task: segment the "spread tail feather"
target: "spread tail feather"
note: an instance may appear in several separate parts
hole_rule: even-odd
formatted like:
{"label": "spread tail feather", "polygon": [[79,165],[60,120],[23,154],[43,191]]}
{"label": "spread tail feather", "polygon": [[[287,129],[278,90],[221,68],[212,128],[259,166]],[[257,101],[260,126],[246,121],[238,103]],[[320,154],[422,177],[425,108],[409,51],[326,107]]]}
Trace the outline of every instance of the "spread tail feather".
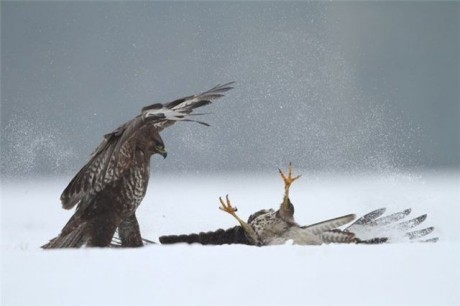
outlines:
{"label": "spread tail feather", "polygon": [[89,236],[87,234],[88,230],[87,227],[87,223],[81,223],[79,226],[69,233],[65,235],[59,235],[58,237],[54,238],[44,245],[40,247],[44,249],[63,248],[79,248],[85,245],[88,241]]}

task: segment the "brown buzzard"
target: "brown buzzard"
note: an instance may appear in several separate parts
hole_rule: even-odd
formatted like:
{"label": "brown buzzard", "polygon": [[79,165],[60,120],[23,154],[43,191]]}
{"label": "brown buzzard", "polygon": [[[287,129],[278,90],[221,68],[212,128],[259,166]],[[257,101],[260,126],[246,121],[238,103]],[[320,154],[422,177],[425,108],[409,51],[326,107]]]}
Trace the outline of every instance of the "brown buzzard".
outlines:
{"label": "brown buzzard", "polygon": [[283,244],[289,241],[294,244],[305,245],[316,245],[332,243],[343,243],[376,244],[392,241],[405,241],[436,242],[438,238],[425,239],[424,237],[434,231],[434,226],[418,230],[409,231],[425,221],[426,214],[404,222],[400,222],[411,213],[410,209],[382,217],[385,212],[385,208],[375,210],[363,216],[344,229],[339,228],[355,220],[356,216],[351,214],[305,226],[300,225],[294,221],[294,207],[289,198],[290,185],[301,176],[292,177],[292,168],[290,164],[287,176],[279,169],[280,174],[284,182],[285,190],[282,203],[277,211],[272,209],[259,211],[251,215],[246,223],[236,213],[237,209],[232,206],[228,196],[224,200],[220,197],[220,209],[230,214],[238,221],[240,225],[226,230],[220,229],[216,231],[196,234],[163,236],[159,238],[162,244],[185,243],[198,243],[206,245],[235,244],[244,244],[261,246]]}
{"label": "brown buzzard", "polygon": [[206,123],[192,119],[194,109],[209,104],[214,100],[223,97],[225,92],[231,89],[232,82],[222,85],[218,85],[211,89],[202,93],[186,97],[164,104],[159,103],[144,107],[139,115],[122,125],[112,132],[106,135],[101,143],[92,154],[89,160],[75,176],[61,195],[61,201],[64,209],[70,209],[76,206],[76,211],[62,230],[60,234],[42,247],[46,249],[53,248],[73,248],[85,246],[98,247],[105,247],[110,245],[113,236],[117,228],[122,247],[137,247],[143,245],[138,223],[135,212],[145,195],[149,179],[150,165],[150,157],[154,154],[159,154],[166,158],[167,153],[160,132],[177,121],[191,121],[206,125]]}

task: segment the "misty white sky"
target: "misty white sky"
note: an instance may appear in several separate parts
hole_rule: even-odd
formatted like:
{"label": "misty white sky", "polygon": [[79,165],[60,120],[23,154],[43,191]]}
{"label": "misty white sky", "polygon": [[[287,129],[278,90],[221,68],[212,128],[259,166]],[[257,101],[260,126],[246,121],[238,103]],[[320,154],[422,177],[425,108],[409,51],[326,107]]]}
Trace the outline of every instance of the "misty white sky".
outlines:
{"label": "misty white sky", "polygon": [[210,128],[185,123],[177,124],[162,133],[170,154],[165,161],[154,158],[154,168],[169,171],[273,170],[291,160],[300,168],[319,170],[379,170],[414,168],[459,167],[460,163],[460,47],[460,4],[456,2],[363,2],[341,3],[305,2],[195,2],[191,3],[143,2],[1,2],[1,132],[2,174],[12,175],[76,173],[103,135],[137,114],[143,106],[155,102],[163,102],[208,89],[218,83],[236,80],[235,88],[223,99],[203,111],[212,113],[203,119],[211,124]]}

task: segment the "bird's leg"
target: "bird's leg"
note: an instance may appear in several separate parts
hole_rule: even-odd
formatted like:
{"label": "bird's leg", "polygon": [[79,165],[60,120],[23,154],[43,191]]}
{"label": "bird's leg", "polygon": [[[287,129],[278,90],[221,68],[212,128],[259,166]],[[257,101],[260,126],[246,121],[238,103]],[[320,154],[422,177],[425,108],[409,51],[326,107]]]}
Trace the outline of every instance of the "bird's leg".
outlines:
{"label": "bird's leg", "polygon": [[87,225],[87,229],[85,234],[88,238],[87,247],[108,247],[110,244],[116,230],[118,226],[122,220],[116,212],[104,212],[106,213],[97,214],[97,216],[88,221]]}
{"label": "bird's leg", "polygon": [[289,163],[288,169],[288,173],[286,176],[279,168],[279,172],[284,182],[285,186],[285,191],[283,199],[283,201],[280,206],[279,212],[282,218],[286,220],[290,220],[293,221],[294,209],[294,207],[289,198],[289,190],[292,183],[301,177],[301,175],[300,175],[293,177],[292,174],[292,165],[293,164]]}
{"label": "bird's leg", "polygon": [[238,221],[249,238],[253,240],[254,243],[257,243],[257,235],[253,228],[246,222],[244,221],[236,214],[237,208],[232,206],[230,201],[228,195],[226,195],[226,201],[224,201],[220,196],[219,198],[221,205],[219,209],[230,214],[231,215]]}
{"label": "bird's leg", "polygon": [[140,231],[138,222],[135,214],[132,214],[131,216],[122,221],[118,228],[118,232],[121,242],[121,247],[142,247],[143,243]]}

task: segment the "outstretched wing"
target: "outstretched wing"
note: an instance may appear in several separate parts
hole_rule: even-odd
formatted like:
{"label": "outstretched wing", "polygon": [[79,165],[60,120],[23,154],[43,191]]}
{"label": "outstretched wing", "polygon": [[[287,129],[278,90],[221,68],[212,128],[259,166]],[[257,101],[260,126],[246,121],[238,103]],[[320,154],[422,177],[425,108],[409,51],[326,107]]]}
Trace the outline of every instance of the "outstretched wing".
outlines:
{"label": "outstretched wing", "polygon": [[382,242],[389,241],[397,242],[408,241],[423,241],[422,238],[430,234],[434,229],[434,227],[423,228],[423,229],[411,231],[410,230],[414,229],[426,220],[427,216],[426,214],[407,220],[407,218],[411,212],[411,208],[382,217],[382,216],[386,209],[382,208],[371,212],[362,217],[352,224],[345,228],[343,232],[349,233],[353,233],[359,241],[364,243],[371,242],[381,239]]}
{"label": "outstretched wing", "polygon": [[141,114],[142,118],[146,121],[153,122],[156,128],[160,131],[173,124],[177,121],[190,121],[199,123],[208,126],[207,123],[190,118],[190,116],[201,114],[192,114],[193,109],[210,104],[214,100],[218,99],[224,96],[224,93],[233,88],[231,85],[235,82],[230,82],[225,84],[216,86],[202,93],[181,98],[165,104],[158,103],[147,106],[142,109]]}
{"label": "outstretched wing", "polygon": [[437,238],[423,240],[428,235],[434,231],[434,227],[429,227],[418,230],[409,231],[425,221],[426,214],[400,223],[411,213],[411,208],[382,217],[386,210],[384,207],[373,211],[363,216],[342,230],[338,228],[355,220],[355,215],[348,215],[333,219],[302,227],[302,229],[307,230],[315,235],[318,235],[323,243],[356,243],[373,244],[402,241],[437,242]]}
{"label": "outstretched wing", "polygon": [[[209,90],[199,94],[186,97],[164,104],[154,104],[143,108],[140,115],[122,125],[112,132],[105,135],[103,140],[93,153],[91,154],[90,159],[72,180],[63,192],[61,196],[61,201],[64,208],[69,209],[82,202],[88,203],[88,200],[102,190],[108,184],[117,180],[130,168],[134,159],[136,134],[148,126],[150,127],[149,133],[153,131],[157,133],[177,121],[194,121],[206,125],[205,123],[188,118],[194,109],[209,104],[214,100],[224,96],[225,92],[233,88],[229,86],[235,82],[231,82],[223,85],[218,85]],[[153,125],[154,131],[150,130]]]}
{"label": "outstretched wing", "polygon": [[64,209],[70,209],[84,200],[85,202],[102,190],[109,183],[119,179],[132,164],[135,145],[132,135],[141,127],[142,123],[140,116],[137,117],[125,123],[112,132],[105,135],[103,140],[93,153],[91,154],[90,159],[75,176],[63,192],[61,196],[61,201]]}

